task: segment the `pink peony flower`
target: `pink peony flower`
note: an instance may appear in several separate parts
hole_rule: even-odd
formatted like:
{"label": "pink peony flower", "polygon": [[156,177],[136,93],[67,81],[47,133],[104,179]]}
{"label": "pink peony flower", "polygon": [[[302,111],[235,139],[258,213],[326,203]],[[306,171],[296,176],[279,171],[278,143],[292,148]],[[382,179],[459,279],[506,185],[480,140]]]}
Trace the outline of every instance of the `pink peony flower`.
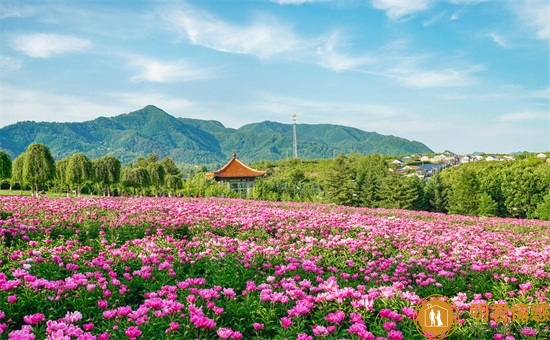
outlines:
{"label": "pink peony flower", "polygon": [[253,328],[257,331],[259,331],[263,329],[265,325],[263,324],[258,323],[254,323],[253,326]]}
{"label": "pink peony flower", "polygon": [[125,331],[126,336],[131,339],[134,339],[140,336],[142,333],[137,326],[129,326]]}
{"label": "pink peony flower", "polygon": [[222,339],[229,339],[233,334],[233,330],[229,328],[219,328],[216,333]]}
{"label": "pink peony flower", "polygon": [[292,323],[292,320],[290,318],[286,317],[282,317],[280,320],[281,323],[283,328],[287,329],[288,328],[289,328]]}

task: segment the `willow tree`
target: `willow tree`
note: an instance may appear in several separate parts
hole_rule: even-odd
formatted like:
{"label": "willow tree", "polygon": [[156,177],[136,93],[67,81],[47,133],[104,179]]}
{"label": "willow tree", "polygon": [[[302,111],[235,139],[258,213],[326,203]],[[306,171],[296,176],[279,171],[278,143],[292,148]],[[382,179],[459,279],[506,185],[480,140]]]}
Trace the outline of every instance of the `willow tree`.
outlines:
{"label": "willow tree", "polygon": [[12,165],[11,159],[9,155],[3,151],[0,150],[0,181],[2,181],[11,179]]}
{"label": "willow tree", "polygon": [[153,186],[155,189],[155,195],[158,196],[159,190],[164,184],[165,182],[165,173],[164,168],[161,164],[154,162],[156,163],[150,163],[148,167],[148,171],[150,176],[150,181]]}
{"label": "willow tree", "polygon": [[19,184],[21,192],[22,192],[23,187],[24,183],[23,174],[23,170],[25,155],[26,154],[22,153],[13,160],[12,165],[10,187],[12,187],[16,184]]}
{"label": "willow tree", "polygon": [[121,166],[120,161],[116,157],[110,156],[105,156],[100,158],[93,161],[93,165],[95,173],[95,178],[98,183],[104,186],[108,197],[111,193],[110,186],[119,183],[121,178]]}
{"label": "willow tree", "polygon": [[136,189],[141,197],[143,194],[143,189],[149,187],[151,183],[149,172],[145,168],[139,167],[137,168],[132,168],[126,169],[123,173],[123,185],[128,187],[132,187],[134,191],[134,195],[136,195]]}
{"label": "willow tree", "polygon": [[58,187],[63,189],[66,193],[67,197],[69,197],[70,189],[70,184],[67,180],[67,169],[70,158],[71,157],[65,157],[56,163],[56,172],[55,181]]}
{"label": "willow tree", "polygon": [[38,196],[39,192],[39,185],[43,185],[55,178],[55,162],[49,149],[45,145],[38,143],[31,143],[25,152],[22,175],[24,181],[25,181],[31,185],[31,194]]}
{"label": "willow tree", "polygon": [[82,153],[76,153],[70,157],[67,166],[67,181],[72,184],[76,184],[76,192],[77,196],[80,196],[81,190],[81,185],[86,181],[93,179],[93,173],[92,164],[90,160]]}

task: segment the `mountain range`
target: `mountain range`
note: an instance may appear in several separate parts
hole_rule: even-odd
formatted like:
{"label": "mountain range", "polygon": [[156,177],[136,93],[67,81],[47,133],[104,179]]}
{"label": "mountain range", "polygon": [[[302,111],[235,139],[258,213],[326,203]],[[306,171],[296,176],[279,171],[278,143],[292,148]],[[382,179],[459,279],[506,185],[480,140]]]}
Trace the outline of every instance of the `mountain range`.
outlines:
{"label": "mountain range", "polygon": [[[113,155],[125,163],[153,153],[157,154],[160,159],[167,156],[179,164],[224,164],[234,151],[243,162],[252,162],[264,160],[277,160],[293,156],[293,125],[267,121],[245,125],[238,129],[228,128],[218,121],[183,118],[177,118],[154,106],[150,105],[140,110],[111,117],[100,117],[87,122],[61,123],[25,121],[6,126],[0,129],[0,148],[6,152],[13,158],[23,152],[32,141],[48,145],[56,161],[77,152],[84,152],[91,160],[106,155]],[[300,158],[307,159],[328,158],[340,153],[349,153],[399,155],[434,153],[427,146],[419,142],[393,136],[382,135],[374,132],[367,132],[356,128],[329,124],[297,124],[298,154]]]}

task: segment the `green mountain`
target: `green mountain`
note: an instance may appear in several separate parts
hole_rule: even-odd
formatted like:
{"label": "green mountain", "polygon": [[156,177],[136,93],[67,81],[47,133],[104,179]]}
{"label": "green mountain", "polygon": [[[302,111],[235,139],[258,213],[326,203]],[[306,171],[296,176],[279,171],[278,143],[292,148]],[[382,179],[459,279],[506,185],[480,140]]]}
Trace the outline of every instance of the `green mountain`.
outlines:
{"label": "green mountain", "polygon": [[[108,118],[104,117],[80,123],[19,122],[0,129],[0,148],[14,157],[23,152],[30,143],[37,142],[47,145],[57,160],[78,152],[83,152],[92,159],[111,154],[124,162],[130,162],[141,156],[155,153],[161,158],[169,156],[178,164],[224,164],[233,152],[237,152],[239,158],[246,162],[265,160],[275,160],[293,156],[293,142],[292,125],[267,121],[259,123],[248,124],[238,129],[227,128],[221,123],[217,121],[173,117],[159,108],[151,105],[137,111]],[[298,154],[301,158],[311,159],[332,157],[336,153],[346,153],[356,152],[364,154],[378,153],[390,155],[402,155],[433,152],[422,143],[393,136],[388,136],[344,126],[324,124],[297,124]]]}

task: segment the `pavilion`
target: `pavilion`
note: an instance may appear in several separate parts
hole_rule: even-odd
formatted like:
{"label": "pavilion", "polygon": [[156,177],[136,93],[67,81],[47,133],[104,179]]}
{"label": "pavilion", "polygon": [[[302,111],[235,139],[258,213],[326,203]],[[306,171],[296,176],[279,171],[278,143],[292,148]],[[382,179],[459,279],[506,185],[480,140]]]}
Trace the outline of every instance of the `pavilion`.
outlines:
{"label": "pavilion", "polygon": [[211,178],[221,183],[227,183],[230,190],[239,192],[240,197],[244,197],[250,195],[250,192],[254,186],[254,182],[257,177],[265,176],[266,171],[255,170],[247,166],[236,158],[236,153],[233,153],[233,157],[228,163],[218,170],[210,173],[205,174],[207,178]]}

